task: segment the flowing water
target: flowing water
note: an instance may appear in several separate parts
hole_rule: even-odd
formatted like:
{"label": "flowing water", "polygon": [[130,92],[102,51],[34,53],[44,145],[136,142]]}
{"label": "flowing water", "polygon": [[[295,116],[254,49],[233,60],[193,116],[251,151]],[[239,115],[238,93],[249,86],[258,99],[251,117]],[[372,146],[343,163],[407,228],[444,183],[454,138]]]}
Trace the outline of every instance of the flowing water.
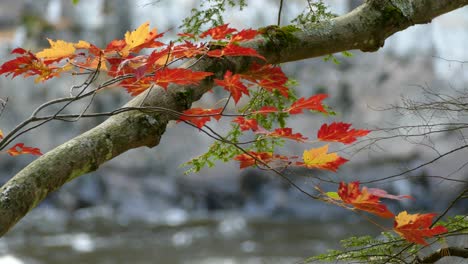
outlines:
{"label": "flowing water", "polygon": [[81,221],[71,221],[63,225],[54,223],[46,231],[41,224],[14,230],[0,241],[0,253],[3,253],[3,262],[0,256],[0,263],[62,264],[67,263],[79,264],[150,263],[193,263],[198,264],[225,263],[229,264],[240,263],[297,263],[312,255],[337,247],[340,239],[348,236],[367,233],[376,235],[376,229],[367,223],[350,222],[345,224],[335,221],[322,223],[316,220],[268,219],[247,219],[239,215],[228,214],[218,217],[194,219],[164,223],[150,223],[146,222],[120,223],[110,220],[97,219]]}

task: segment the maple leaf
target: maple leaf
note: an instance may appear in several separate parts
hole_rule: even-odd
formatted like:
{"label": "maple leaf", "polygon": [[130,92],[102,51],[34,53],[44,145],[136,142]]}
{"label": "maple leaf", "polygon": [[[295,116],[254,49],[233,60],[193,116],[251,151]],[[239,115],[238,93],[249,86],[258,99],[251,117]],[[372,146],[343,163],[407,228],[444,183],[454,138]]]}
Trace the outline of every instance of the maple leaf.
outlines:
{"label": "maple leaf", "polygon": [[177,45],[175,46],[174,47],[170,53],[172,57],[173,56],[177,58],[190,58],[194,57],[198,55],[201,55],[205,53],[207,49],[205,45],[203,44],[196,45],[186,40],[184,44]]}
{"label": "maple leaf", "polygon": [[153,81],[149,78],[142,78],[138,79],[134,78],[127,78],[129,79],[124,79],[119,85],[125,88],[128,93],[130,93],[130,95],[135,96],[143,92],[149,88],[150,88],[153,83]]}
{"label": "maple leaf", "polygon": [[164,34],[157,34],[156,27],[150,31],[148,22],[141,25],[135,30],[131,32],[126,32],[124,40],[125,42],[125,46],[120,46],[123,44],[119,41],[115,41],[114,47],[119,47],[123,47],[119,50],[117,49],[123,57],[127,57],[130,52],[138,53],[141,49],[146,48],[153,48],[162,46],[164,45],[160,42],[154,40],[160,37]]}
{"label": "maple leaf", "polygon": [[221,49],[212,50],[208,52],[207,53],[208,56],[212,57],[233,56],[248,56],[257,57],[263,60],[267,60],[262,55],[258,54],[258,53],[255,49],[246,47],[243,47],[230,43]]}
{"label": "maple leaf", "polygon": [[157,71],[153,77],[153,81],[158,85],[166,89],[170,83],[173,83],[181,85],[198,84],[202,80],[209,76],[214,74],[210,72],[196,72],[188,69],[178,68],[164,68],[164,69]]}
{"label": "maple leaf", "polygon": [[1,129],[0,131],[0,139],[3,139],[4,135]]}
{"label": "maple leaf", "polygon": [[36,52],[36,57],[39,58],[52,62],[55,61],[59,61],[65,58],[70,58],[75,56],[75,44],[73,43],[66,42],[62,40],[52,41],[54,40],[48,39],[49,45],[50,43],[51,48],[45,49],[44,50],[37,53]]}
{"label": "maple leaf", "polygon": [[224,87],[224,89],[230,92],[236,104],[237,104],[243,93],[244,94],[249,95],[249,92],[247,88],[240,80],[240,76],[239,74],[235,74],[233,75],[231,71],[228,70],[225,74],[223,80],[218,80],[216,79],[214,80],[217,85]]}
{"label": "maple leaf", "polygon": [[171,52],[171,48],[170,46],[162,50],[155,50],[148,56],[147,61],[147,65],[154,69],[156,69],[160,67],[161,66],[167,65],[171,60],[173,56]]}
{"label": "maple leaf", "polygon": [[384,218],[392,218],[394,215],[388,209],[385,205],[380,203],[379,198],[381,197],[371,194],[365,186],[360,191],[359,186],[360,183],[358,181],[347,184],[341,181],[338,190],[338,194],[343,202],[352,205],[356,208],[365,211],[369,212]]}
{"label": "maple leaf", "polygon": [[259,129],[258,125],[257,120],[253,119],[246,119],[243,117],[238,117],[232,120],[232,122],[234,122],[240,125],[240,129],[243,131],[246,131],[251,129],[252,131],[256,131]]}
{"label": "maple leaf", "polygon": [[24,146],[24,144],[22,143],[18,143],[6,151],[8,152],[7,153],[12,156],[22,155],[23,154],[42,155],[39,148],[36,148]]}
{"label": "maple leaf", "polygon": [[108,53],[117,52],[123,49],[126,45],[126,44],[125,40],[112,40],[112,41],[108,43],[108,44],[104,50],[105,53]]}
{"label": "maple leaf", "polygon": [[303,157],[304,163],[297,163],[297,165],[303,165],[309,168],[314,168],[327,170],[335,172],[339,169],[337,168],[349,160],[343,158],[339,156],[335,153],[328,153],[328,145],[323,146],[318,148],[314,148],[307,150],[303,152]]}
{"label": "maple leaf", "polygon": [[262,161],[264,163],[268,163],[272,160],[273,156],[274,155],[270,152],[259,152],[249,151],[248,154],[244,153],[244,154],[237,155],[234,159],[240,162],[240,169],[241,169],[252,166],[257,164],[258,161]]}
{"label": "maple leaf", "polygon": [[310,110],[317,111],[325,113],[327,113],[321,101],[328,97],[328,95],[326,94],[317,94],[307,99],[304,98],[300,98],[292,104],[290,108],[286,111],[292,114],[300,114],[305,110]]}
{"label": "maple leaf", "polygon": [[275,113],[279,111],[276,107],[270,106],[264,106],[258,110],[251,112],[251,114],[262,114],[260,115],[265,116],[270,113]]}
{"label": "maple leaf", "polygon": [[32,53],[21,48],[16,48],[10,53],[23,55],[16,58],[12,60],[6,62],[0,66],[0,75],[4,74],[7,76],[12,75],[12,79],[19,75],[24,75],[24,77],[38,75],[35,81],[43,81],[51,78],[59,74],[53,70],[57,67],[50,67]]}
{"label": "maple leaf", "polygon": [[208,122],[210,121],[212,116],[215,120],[219,120],[221,117],[221,113],[223,110],[223,108],[211,109],[196,108],[192,108],[183,112],[183,116],[182,114],[177,122],[177,123],[183,121],[188,121],[196,126],[196,127],[201,128]]}
{"label": "maple leaf", "polygon": [[195,35],[191,33],[178,33],[177,36],[185,38],[190,38],[195,39]]}
{"label": "maple leaf", "polygon": [[271,92],[278,90],[283,96],[287,98],[289,96],[288,89],[285,85],[288,79],[281,69],[280,67],[273,66],[269,64],[267,65],[262,65],[254,63],[248,72],[244,74],[242,74],[242,78],[246,79],[254,83]]}
{"label": "maple leaf", "polygon": [[242,30],[236,34],[232,36],[231,40],[229,41],[234,42],[239,42],[253,39],[254,38],[259,34],[260,34],[257,30],[249,29],[244,29],[246,30]]}
{"label": "maple leaf", "polygon": [[421,214],[409,214],[405,211],[398,214],[395,218],[394,225],[394,231],[407,240],[411,242],[423,245],[428,245],[424,238],[429,238],[441,234],[448,232],[447,228],[443,226],[439,225],[431,228],[433,218],[436,214],[435,213]]}
{"label": "maple leaf", "polygon": [[288,138],[289,139],[300,142],[303,142],[308,139],[301,134],[299,133],[292,133],[292,129],[290,128],[277,128],[272,132],[266,133],[267,136],[274,137]]}
{"label": "maple leaf", "polygon": [[200,38],[203,38],[209,35],[212,39],[217,40],[226,39],[228,34],[234,33],[238,30],[231,28],[228,27],[229,24],[225,24],[207,30],[201,34],[200,33]]}
{"label": "maple leaf", "polygon": [[352,143],[356,141],[358,137],[366,136],[371,131],[362,129],[350,129],[351,125],[346,123],[340,122],[334,122],[329,125],[325,124],[322,125],[317,134],[318,139],[322,141],[333,141],[348,144]]}

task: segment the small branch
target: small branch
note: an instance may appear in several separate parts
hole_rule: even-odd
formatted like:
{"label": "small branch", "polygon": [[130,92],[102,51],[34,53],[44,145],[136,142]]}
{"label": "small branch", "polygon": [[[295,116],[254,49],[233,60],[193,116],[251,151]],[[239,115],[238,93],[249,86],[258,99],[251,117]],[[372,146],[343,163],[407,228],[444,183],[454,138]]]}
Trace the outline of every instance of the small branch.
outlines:
{"label": "small branch", "polygon": [[278,11],[277,22],[277,26],[280,26],[281,22],[281,17],[283,5],[283,0],[280,0],[279,10]]}

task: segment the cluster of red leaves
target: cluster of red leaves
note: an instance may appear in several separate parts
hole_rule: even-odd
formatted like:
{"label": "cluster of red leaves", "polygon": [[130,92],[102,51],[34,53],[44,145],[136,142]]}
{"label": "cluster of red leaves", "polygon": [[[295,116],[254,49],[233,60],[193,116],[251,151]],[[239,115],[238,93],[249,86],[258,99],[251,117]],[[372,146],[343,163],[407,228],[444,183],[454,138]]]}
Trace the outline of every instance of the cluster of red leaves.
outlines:
{"label": "cluster of red leaves", "polygon": [[401,236],[410,242],[411,242],[423,245],[428,245],[424,238],[430,238],[436,235],[442,234],[448,231],[445,227],[439,225],[439,226],[432,227],[432,219],[436,214],[432,213],[424,214],[409,214],[405,211],[401,212],[396,216],[383,204],[381,204],[380,198],[383,198],[399,200],[406,198],[412,199],[412,197],[407,195],[392,195],[383,190],[379,189],[363,187],[359,188],[360,183],[356,181],[347,184],[343,182],[340,183],[338,193],[328,192],[327,196],[335,201],[339,201],[356,209],[368,212],[384,218],[394,218],[394,231]]}
{"label": "cluster of red leaves", "polygon": [[[178,45],[171,43],[167,45],[157,40],[164,34],[158,34],[156,28],[150,29],[149,23],[144,23],[135,30],[125,34],[124,39],[113,40],[103,50],[85,41],[70,43],[60,40],[54,41],[49,39],[50,47],[35,54],[21,48],[13,49],[12,54],[19,55],[14,59],[6,62],[0,66],[0,73],[14,78],[20,75],[24,77],[37,76],[35,81],[45,81],[77,67],[79,72],[83,69],[105,71],[111,77],[120,79],[118,84],[123,87],[133,96],[138,95],[156,84],[167,91],[170,84],[185,85],[196,85],[206,78],[212,76],[212,72],[199,72],[184,68],[173,68],[169,67],[174,61],[202,56],[216,57],[231,56],[248,56],[266,60],[263,56],[253,49],[238,44],[255,38],[260,31],[250,29],[239,31],[226,24],[208,30],[202,33],[198,38],[210,38],[216,42],[195,44],[188,40]],[[249,87],[255,85],[271,93],[278,92],[280,96],[289,97],[289,90],[286,84],[288,79],[280,67],[268,64],[253,63],[248,71],[241,73],[226,72],[222,80],[214,79],[215,84],[222,87],[229,92],[236,105],[243,95],[249,96]],[[240,169],[257,165],[268,166],[274,162],[336,172],[341,165],[348,161],[334,152],[328,153],[328,144],[324,146],[303,151],[302,161],[297,161],[297,156],[288,157],[268,152],[257,152],[251,151],[238,155],[233,159],[240,162]],[[407,196],[397,196],[389,194],[380,189],[359,188],[359,181],[346,184],[341,182],[337,193],[328,196],[335,201],[386,218],[394,217],[385,205],[380,203],[380,198],[395,199],[411,198]],[[410,242],[426,245],[426,238],[447,232],[446,228],[441,226],[431,227],[431,223],[435,214],[409,214],[405,211],[395,217],[394,229],[399,234]],[[323,124],[317,134],[317,139],[321,141],[351,144],[359,138],[367,135],[371,131],[362,129],[351,129],[351,124],[336,122],[329,124]],[[273,113],[302,114],[305,110],[328,113],[322,101],[327,98],[327,94],[319,94],[306,98],[300,98],[291,104],[289,108],[279,110],[271,106],[265,106],[249,114],[253,116],[257,115],[264,116]],[[291,128],[278,128],[273,131],[267,131],[259,126],[255,118],[246,118],[242,115],[235,118],[231,121],[237,123],[242,131],[251,131],[269,137],[275,137],[293,140],[302,143],[308,139],[300,133],[293,133]],[[211,109],[193,108],[183,112],[178,121],[188,122],[201,129],[212,118],[219,120],[222,116],[223,108]],[[11,156],[24,154],[41,155],[40,149],[26,146],[22,143],[18,143],[6,151]],[[148,55],[136,55],[143,49],[155,49]],[[197,35],[179,34],[183,37],[197,39]],[[4,137],[0,129],[0,140]]]}

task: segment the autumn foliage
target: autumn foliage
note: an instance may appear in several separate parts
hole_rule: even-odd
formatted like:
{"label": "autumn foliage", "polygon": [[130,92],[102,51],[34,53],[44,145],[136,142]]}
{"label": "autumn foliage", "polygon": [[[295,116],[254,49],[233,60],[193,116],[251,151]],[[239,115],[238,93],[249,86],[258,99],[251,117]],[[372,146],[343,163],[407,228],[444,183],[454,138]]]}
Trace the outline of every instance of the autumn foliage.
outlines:
{"label": "autumn foliage", "polygon": [[[97,72],[104,73],[113,80],[112,85],[122,87],[133,97],[152,88],[170,91],[172,85],[196,85],[204,81],[213,83],[227,92],[228,102],[232,98],[235,106],[242,107],[242,99],[250,97],[252,89],[258,89],[265,93],[291,99],[291,92],[287,84],[288,79],[279,66],[265,63],[265,58],[254,49],[242,46],[243,43],[259,36],[259,32],[252,29],[239,31],[226,24],[208,30],[197,36],[189,34],[178,35],[186,40],[181,42],[165,44],[158,40],[164,35],[145,23],[133,31],[125,33],[124,39],[112,40],[104,49],[82,40],[76,43],[71,43],[60,40],[49,40],[50,47],[36,53],[19,48],[12,51],[17,57],[0,65],[0,73],[13,78],[34,76],[36,82],[43,82],[66,73],[74,75]],[[369,130],[351,128],[351,124],[340,122],[322,125],[318,131],[315,140],[287,126],[283,126],[266,129],[260,125],[260,119],[273,115],[291,116],[308,112],[329,113],[323,102],[328,96],[324,94],[317,94],[309,97],[298,98],[282,108],[266,105],[256,108],[245,108],[236,114],[226,112],[226,107],[201,108],[195,107],[177,114],[177,122],[185,122],[201,130],[211,121],[225,119],[244,133],[251,133],[258,140],[272,139],[279,140],[287,140],[302,144],[323,144],[303,150],[302,155],[283,155],[267,151],[244,151],[232,158],[239,163],[240,169],[255,166],[267,169],[292,166],[325,171],[335,172],[349,160],[330,150],[329,145],[321,142],[349,144],[369,134]],[[410,198],[406,196],[390,195],[383,190],[364,187],[360,188],[360,183],[356,181],[348,184],[341,182],[336,193],[324,193],[322,200],[355,211],[364,211],[383,218],[393,218],[394,214],[381,202],[381,198],[394,199]],[[443,226],[430,227],[434,214],[416,214],[412,215],[402,212],[395,217],[394,231],[410,242],[421,244],[428,243],[423,239],[447,232]],[[189,67],[181,68],[176,66],[181,60],[193,58],[200,59],[206,57],[220,59],[231,56],[247,56],[255,60],[248,69],[242,72],[226,71],[219,80],[212,72],[194,71]],[[23,154],[42,155],[38,148],[26,146],[22,143],[18,143],[4,151],[13,156]],[[151,49],[144,55],[139,53],[144,49]],[[10,137],[0,132],[0,139]],[[195,43],[187,39],[204,41],[200,43]]]}

